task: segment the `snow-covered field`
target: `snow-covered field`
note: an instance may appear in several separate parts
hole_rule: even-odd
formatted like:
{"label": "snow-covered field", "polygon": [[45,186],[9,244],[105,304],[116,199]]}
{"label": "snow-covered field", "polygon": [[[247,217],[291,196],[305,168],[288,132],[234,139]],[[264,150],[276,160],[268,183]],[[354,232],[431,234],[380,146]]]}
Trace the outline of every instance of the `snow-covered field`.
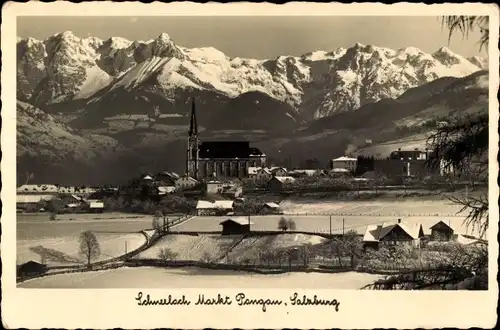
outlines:
{"label": "snow-covered field", "polygon": [[217,261],[225,256],[226,251],[240,240],[241,236],[202,235],[198,236],[184,235],[169,235],[162,238],[151,247],[135,256],[135,258],[146,259],[157,259],[161,249],[166,247],[171,251],[176,254],[174,260],[188,260],[199,261],[206,253],[210,258],[210,260]]}
{"label": "snow-covered field", "polygon": [[[68,265],[85,263],[85,258],[79,255],[79,236],[67,236],[65,237],[58,237],[37,239],[21,240],[17,240],[17,258],[16,263],[21,264],[31,260],[48,264],[49,266],[62,265]],[[131,233],[127,234],[119,233],[95,233],[100,246],[101,254],[97,259],[92,260],[93,262],[111,259],[132,251],[138,248],[146,242],[145,236],[140,233]]]}
{"label": "snow-covered field", "polygon": [[[341,234],[343,227],[345,231],[354,230],[360,234],[363,234],[368,224],[381,224],[385,222],[396,222],[399,218],[408,223],[412,224],[421,223],[425,233],[430,233],[430,227],[439,221],[442,220],[448,223],[454,228],[456,233],[461,233],[475,235],[472,231],[467,232],[463,225],[463,217],[457,217],[419,216],[411,217],[379,216],[368,216],[331,216],[331,223],[332,233]],[[296,230],[314,233],[323,233],[325,234],[330,232],[330,217],[317,215],[304,215],[288,216],[285,218],[294,220],[296,224]],[[221,230],[220,222],[227,220],[227,217],[197,216],[172,229],[175,231],[216,231]],[[278,230],[278,223],[280,216],[252,216],[251,220],[254,224],[251,225],[251,230],[273,231]]]}
{"label": "snow-covered field", "polygon": [[162,248],[167,248],[175,254],[174,260],[182,260],[199,261],[206,256],[212,261],[225,262],[228,255],[231,262],[238,261],[243,259],[256,257],[259,252],[261,252],[301,245],[306,244],[319,244],[325,240],[323,237],[311,235],[287,233],[269,236],[244,238],[239,235],[229,235],[225,236],[210,234],[196,236],[179,234],[177,235],[169,235],[162,238],[151,247],[135,256],[134,258],[143,259],[157,259]]}
{"label": "snow-covered field", "polygon": [[342,202],[323,201],[316,199],[308,199],[293,200],[283,200],[280,204],[281,210],[286,214],[320,214],[368,216],[368,215],[383,216],[456,216],[461,207],[446,200],[426,200],[376,201]]}
{"label": "snow-covered field", "polygon": [[78,254],[79,244],[78,237],[84,231],[89,230],[95,232],[101,248],[101,257],[95,261],[107,260],[125,254],[125,243],[128,252],[136,249],[145,243],[146,237],[140,231],[152,228],[152,216],[118,213],[106,213],[104,214],[70,214],[58,215],[56,221],[51,221],[48,214],[17,214],[17,265],[30,260],[41,262],[45,255],[45,262],[50,265],[62,265],[77,264],[81,262],[81,258]]}
{"label": "snow-covered field", "polygon": [[103,214],[70,214],[58,215],[56,221],[49,220],[49,214],[17,214],[17,240],[24,240],[74,236],[78,236],[82,231],[87,230],[99,232],[113,232],[130,233],[152,228],[152,216],[126,214],[122,213],[107,213]]}
{"label": "snow-covered field", "polygon": [[17,285],[22,288],[162,288],[268,288],[335,289],[358,289],[382,277],[378,275],[350,272],[333,274],[319,273],[290,273],[271,275],[256,274],[236,271],[209,270],[192,267],[181,269],[169,269],[150,267],[124,268],[92,272],[54,275],[26,281]]}
{"label": "snow-covered field", "polygon": [[252,259],[258,257],[258,253],[292,247],[307,244],[319,244],[326,240],[326,239],[320,236],[302,234],[282,233],[284,234],[259,237],[250,237],[243,240],[237,245],[232,250],[229,254],[230,262],[235,262],[243,260],[247,258]]}

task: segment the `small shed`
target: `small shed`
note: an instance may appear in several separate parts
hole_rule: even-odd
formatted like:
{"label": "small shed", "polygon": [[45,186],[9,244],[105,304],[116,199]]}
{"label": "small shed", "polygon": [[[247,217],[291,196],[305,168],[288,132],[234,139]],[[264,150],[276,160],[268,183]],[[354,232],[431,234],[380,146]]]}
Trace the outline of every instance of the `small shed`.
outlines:
{"label": "small shed", "polygon": [[282,213],[280,209],[280,207],[277,203],[273,202],[267,202],[269,203],[265,203],[263,207],[268,213],[277,214],[278,214]]}
{"label": "small shed", "polygon": [[219,223],[222,227],[222,235],[237,235],[246,234],[250,232],[250,226],[255,223],[253,223],[249,218],[241,217],[234,217]]}
{"label": "small shed", "polygon": [[43,274],[47,271],[47,265],[39,263],[35,261],[32,260],[18,266],[17,271],[17,277],[26,277],[35,276]]}
{"label": "small shed", "polygon": [[431,227],[430,226],[431,233],[431,235],[430,239],[436,241],[449,241],[453,239],[454,235],[454,229],[448,224],[441,220],[435,224]]}

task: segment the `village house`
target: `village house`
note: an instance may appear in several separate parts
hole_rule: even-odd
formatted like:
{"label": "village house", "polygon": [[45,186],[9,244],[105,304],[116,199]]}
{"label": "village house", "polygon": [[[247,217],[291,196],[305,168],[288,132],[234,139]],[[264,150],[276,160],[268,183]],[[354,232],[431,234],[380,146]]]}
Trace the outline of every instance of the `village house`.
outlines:
{"label": "village house", "polygon": [[86,206],[85,209],[90,212],[93,213],[101,213],[104,211],[104,207],[105,207],[104,203],[102,200],[94,199],[89,199],[84,202],[86,202]]}
{"label": "village house", "polygon": [[272,175],[272,176],[276,176],[281,177],[287,176],[287,170],[285,168],[281,167],[270,167],[269,169]]}
{"label": "village house", "polygon": [[220,194],[223,192],[224,188],[223,183],[219,181],[211,180],[213,181],[208,181],[205,185],[206,193],[211,194]]}
{"label": "village house", "polygon": [[232,200],[223,200],[211,201],[199,200],[196,205],[197,215],[200,216],[216,216],[227,215],[228,213],[233,211],[234,203]]}
{"label": "village house", "polygon": [[331,169],[345,169],[352,173],[354,173],[356,169],[357,159],[357,158],[342,156],[343,157],[336,158],[331,160]]}
{"label": "village house", "polygon": [[21,194],[17,194],[16,197],[16,208],[20,210],[25,211],[37,212],[41,210],[47,201],[51,200],[51,199],[55,198],[55,195],[43,195]]}
{"label": "village house", "polygon": [[278,191],[282,190],[288,185],[294,184],[293,183],[297,180],[294,178],[289,176],[281,177],[276,176],[274,177],[268,181],[267,185],[267,189],[271,191]]}
{"label": "village house", "polygon": [[364,248],[374,248],[376,249],[382,246],[391,246],[404,245],[416,248],[420,248],[421,241],[424,237],[424,232],[421,224],[412,225],[401,221],[401,219],[398,219],[397,223],[384,223],[380,225],[368,225],[363,238]]}
{"label": "village house", "polygon": [[181,190],[193,188],[199,184],[199,182],[195,179],[189,176],[184,176],[175,181],[175,185],[177,189],[177,190]]}
{"label": "village house", "polygon": [[266,182],[273,177],[271,170],[268,168],[260,168],[257,172],[255,179],[256,181],[261,182]]}
{"label": "village house", "polygon": [[271,202],[269,202],[264,204],[263,208],[267,214],[282,214],[280,207],[277,203]]}
{"label": "village house", "polygon": [[448,224],[441,220],[435,224],[431,227],[430,228],[431,231],[430,240],[435,241],[450,241],[453,239],[454,235],[454,231],[452,227]]}
{"label": "village house", "polygon": [[262,168],[259,167],[248,167],[247,170],[247,176],[252,179],[255,179],[257,176],[258,171]]}
{"label": "village house", "polygon": [[220,223],[222,227],[222,235],[242,235],[250,233],[250,227],[253,223],[249,218],[241,217],[233,217]]}

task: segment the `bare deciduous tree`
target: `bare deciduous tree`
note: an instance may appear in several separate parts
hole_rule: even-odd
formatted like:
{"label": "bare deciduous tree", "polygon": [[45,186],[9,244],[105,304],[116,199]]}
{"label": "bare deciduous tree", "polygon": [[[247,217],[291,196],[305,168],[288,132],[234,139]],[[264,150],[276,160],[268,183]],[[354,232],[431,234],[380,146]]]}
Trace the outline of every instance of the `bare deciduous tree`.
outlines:
{"label": "bare deciduous tree", "polygon": [[99,257],[101,253],[100,246],[96,236],[93,232],[89,231],[85,231],[81,233],[79,240],[80,243],[79,252],[80,255],[84,256],[87,261],[87,264],[90,265],[92,259],[95,259]]}

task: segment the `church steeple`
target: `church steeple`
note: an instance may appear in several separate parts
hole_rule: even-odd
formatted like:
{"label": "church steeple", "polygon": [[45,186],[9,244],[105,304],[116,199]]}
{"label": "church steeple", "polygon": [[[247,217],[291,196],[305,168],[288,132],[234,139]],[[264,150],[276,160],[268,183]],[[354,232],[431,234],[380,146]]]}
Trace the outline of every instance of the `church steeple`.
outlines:
{"label": "church steeple", "polygon": [[193,97],[192,100],[191,113],[190,120],[189,137],[196,136],[198,135],[198,128],[196,114],[196,110],[195,101]]}
{"label": "church steeple", "polygon": [[192,104],[190,118],[190,125],[189,130],[188,143],[186,165],[186,175],[198,179],[199,150],[198,131],[198,127],[196,115],[195,101],[192,97]]}

